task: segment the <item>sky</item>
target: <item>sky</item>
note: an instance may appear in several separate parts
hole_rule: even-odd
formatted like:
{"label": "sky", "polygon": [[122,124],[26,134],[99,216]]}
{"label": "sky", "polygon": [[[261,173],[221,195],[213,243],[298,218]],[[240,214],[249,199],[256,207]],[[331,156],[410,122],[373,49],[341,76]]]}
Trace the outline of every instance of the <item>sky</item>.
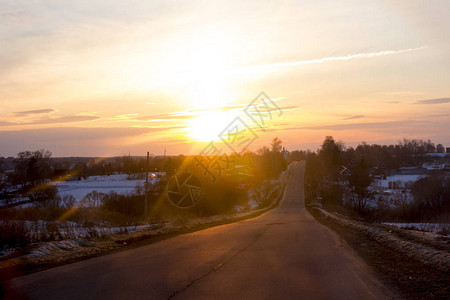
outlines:
{"label": "sky", "polygon": [[[211,140],[224,144],[218,136],[227,131],[237,117],[254,135],[247,148],[254,150],[279,136],[287,150],[316,149],[329,134],[349,146],[356,146],[361,142],[385,144],[397,143],[402,137],[430,139],[435,143],[450,146],[450,1],[408,1],[368,0],[348,1],[91,1],[10,1],[0,0],[0,156],[16,156],[18,152],[46,148],[56,156],[101,156],[161,154],[166,150],[169,155],[200,153]],[[264,109],[253,102],[263,91],[275,109],[261,128],[246,112],[246,107]]]}

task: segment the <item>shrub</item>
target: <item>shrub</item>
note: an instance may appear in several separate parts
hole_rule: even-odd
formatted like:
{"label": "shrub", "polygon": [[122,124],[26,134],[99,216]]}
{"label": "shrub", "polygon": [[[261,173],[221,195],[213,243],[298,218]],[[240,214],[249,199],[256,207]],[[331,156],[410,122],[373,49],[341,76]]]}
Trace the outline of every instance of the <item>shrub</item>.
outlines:
{"label": "shrub", "polygon": [[6,220],[8,221],[0,221],[0,249],[4,249],[7,248],[20,246],[22,247],[28,245],[31,241],[31,237],[25,223],[18,221]]}

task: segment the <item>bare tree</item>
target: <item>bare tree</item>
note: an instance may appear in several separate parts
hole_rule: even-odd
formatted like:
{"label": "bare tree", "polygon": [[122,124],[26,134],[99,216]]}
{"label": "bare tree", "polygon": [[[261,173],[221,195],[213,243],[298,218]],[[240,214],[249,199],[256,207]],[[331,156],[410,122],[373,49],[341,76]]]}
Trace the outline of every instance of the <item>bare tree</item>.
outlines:
{"label": "bare tree", "polygon": [[72,195],[64,195],[62,199],[62,201],[63,205],[67,208],[71,208],[75,206],[76,202],[76,198]]}
{"label": "bare tree", "polygon": [[100,207],[103,203],[105,196],[105,194],[104,193],[100,193],[94,190],[86,195],[81,201],[81,203],[80,201],[81,207]]}

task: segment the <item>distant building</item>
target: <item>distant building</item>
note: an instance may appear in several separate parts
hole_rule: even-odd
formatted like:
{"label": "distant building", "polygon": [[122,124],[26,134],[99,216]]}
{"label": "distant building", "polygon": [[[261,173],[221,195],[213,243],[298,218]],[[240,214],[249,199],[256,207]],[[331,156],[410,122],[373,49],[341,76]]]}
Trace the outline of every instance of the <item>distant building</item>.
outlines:
{"label": "distant building", "polygon": [[447,147],[446,149],[446,153],[450,153],[450,147]]}
{"label": "distant building", "polygon": [[289,156],[289,151],[287,150],[283,147],[283,150],[281,151],[283,155],[285,160],[287,160]]}
{"label": "distant building", "polygon": [[396,173],[400,175],[405,175],[422,174],[426,174],[427,170],[426,168],[418,167],[401,167],[394,173]]}
{"label": "distant building", "polygon": [[375,168],[371,168],[369,172],[372,177],[372,178],[377,179],[386,179],[386,172],[383,170],[377,167],[373,167]]}

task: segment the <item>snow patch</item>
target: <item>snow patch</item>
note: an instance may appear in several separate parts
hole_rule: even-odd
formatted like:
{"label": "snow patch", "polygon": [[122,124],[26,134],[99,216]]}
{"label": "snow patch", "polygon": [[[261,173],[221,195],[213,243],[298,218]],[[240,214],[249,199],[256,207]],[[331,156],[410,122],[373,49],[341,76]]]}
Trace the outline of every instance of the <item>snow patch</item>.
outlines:
{"label": "snow patch", "polygon": [[[133,179],[129,180],[129,175],[125,174],[114,174],[116,175],[102,176],[91,176],[86,179],[82,179],[77,181],[72,180],[70,181],[59,181],[52,183],[58,188],[58,192],[61,197],[68,195],[74,196],[77,202],[81,201],[87,194],[95,190],[96,192],[107,194],[112,191],[124,195],[132,193],[136,186],[141,185],[141,186],[145,185],[145,175],[135,177],[143,177],[140,179]],[[151,185],[157,183],[161,178],[151,176],[151,174],[162,176],[162,172],[155,172],[150,174],[149,175],[149,184]]]}

